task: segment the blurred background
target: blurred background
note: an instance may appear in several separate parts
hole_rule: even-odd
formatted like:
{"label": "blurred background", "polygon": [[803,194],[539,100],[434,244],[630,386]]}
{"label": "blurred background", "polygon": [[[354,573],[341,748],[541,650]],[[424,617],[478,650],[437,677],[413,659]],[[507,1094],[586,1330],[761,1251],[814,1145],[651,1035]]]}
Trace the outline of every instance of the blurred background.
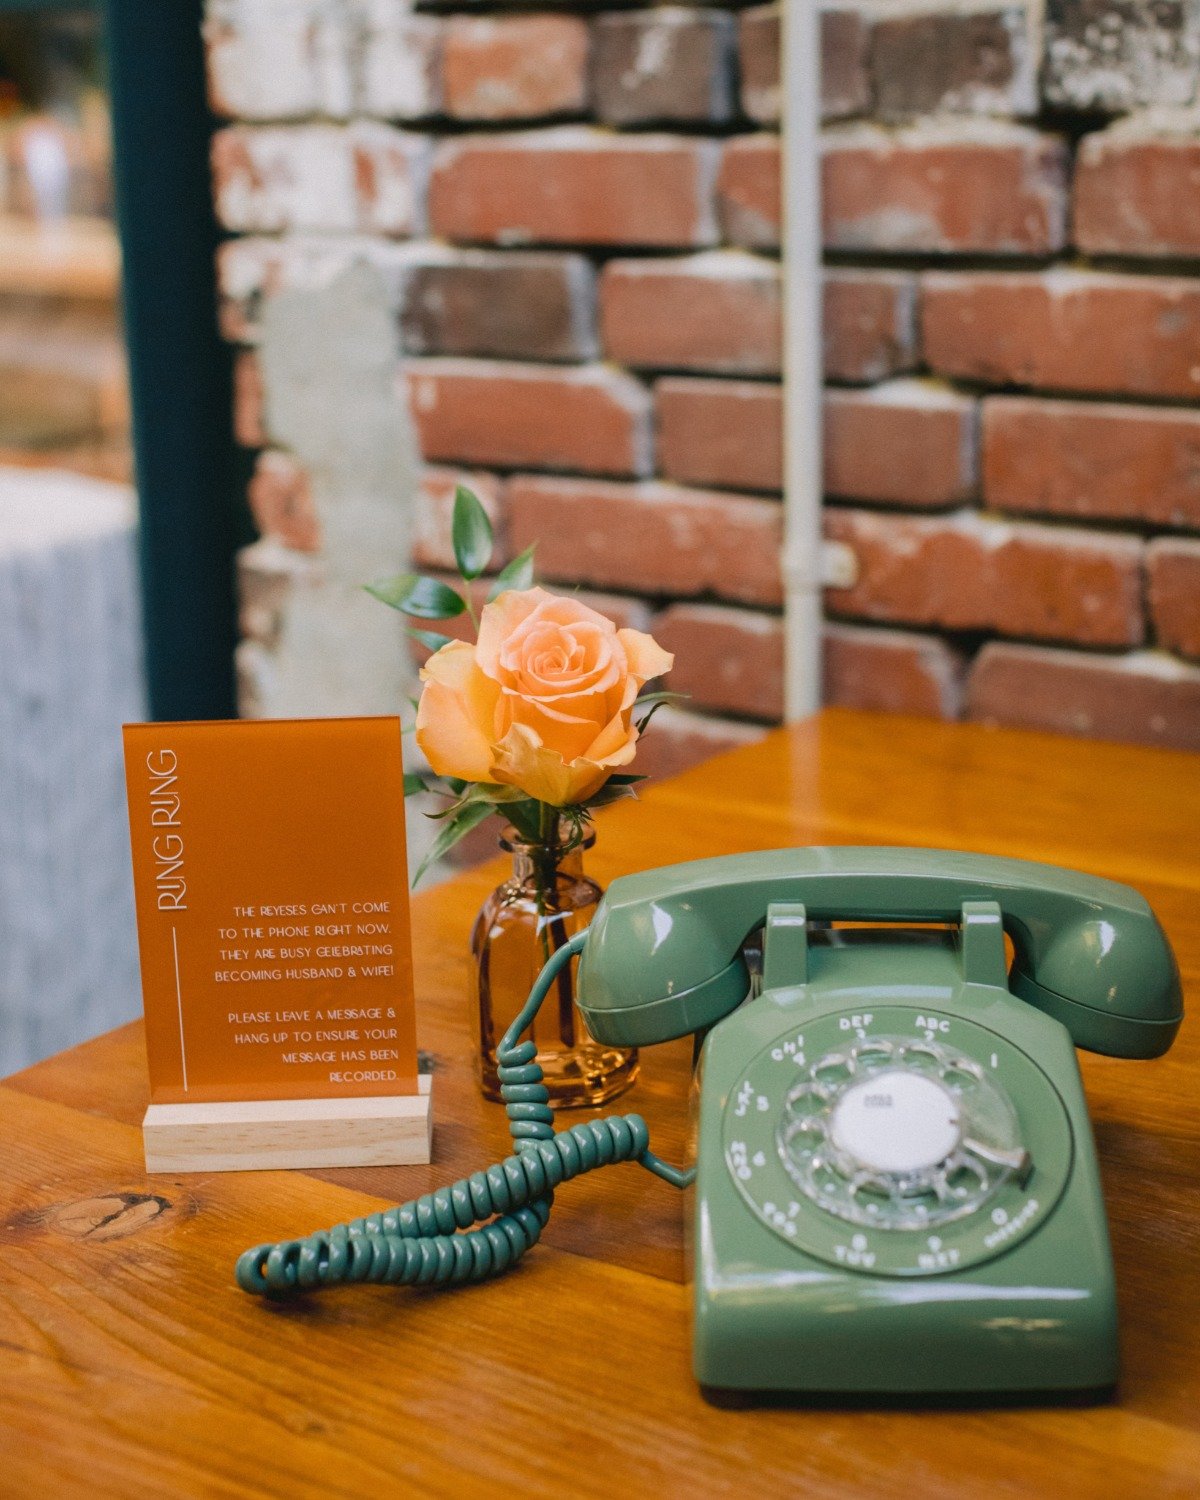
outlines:
{"label": "blurred background", "polygon": [[120,825],[119,723],[146,712],[127,374],[122,325],[105,42],[98,10],[45,7],[0,10],[0,1074],[137,1013],[138,989],[127,842]]}
{"label": "blurred background", "polygon": [[[361,594],[361,582],[409,565],[445,573],[453,485],[470,482],[494,516],[500,564],[536,539],[540,576],[653,633],[677,658],[670,685],[691,698],[657,718],[640,767],[660,776],[758,736],[783,717],[785,696],[781,124],[789,110],[820,110],[825,535],[842,549],[822,605],[824,702],[1197,750],[1200,742],[1200,18],[1197,0],[860,0],[820,9],[820,101],[781,77],[781,5],[408,4],[379,0],[190,0],[160,15],[114,0],[106,7],[0,6],[0,1072],[138,1011],[117,725],[140,716],[298,715],[402,710],[416,669],[394,617]],[[132,363],[141,524],[135,514],[127,362]],[[117,240],[125,241],[127,361]]]}
{"label": "blurred background", "polygon": [[0,12],[0,462],[23,466],[67,466],[75,472],[128,482],[132,473],[127,386],[119,304],[119,252],[114,221],[111,136],[101,18],[98,11],[65,9]]}

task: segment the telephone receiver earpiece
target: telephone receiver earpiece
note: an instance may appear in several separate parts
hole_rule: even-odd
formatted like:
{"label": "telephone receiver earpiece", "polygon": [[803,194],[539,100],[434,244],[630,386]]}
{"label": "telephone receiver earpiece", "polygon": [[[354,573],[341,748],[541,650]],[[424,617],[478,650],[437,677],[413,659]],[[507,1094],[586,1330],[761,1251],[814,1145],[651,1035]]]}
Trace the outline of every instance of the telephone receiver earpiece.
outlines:
{"label": "telephone receiver earpiece", "polygon": [[741,947],[775,901],[802,902],[810,919],[959,923],[964,902],[997,902],[1015,953],[1008,984],[1013,994],[1060,1021],[1082,1048],[1111,1055],[1150,1058],[1168,1049],[1183,1018],[1179,971],[1162,929],[1142,895],[1121,884],[1046,864],[953,851],[849,846],[790,849],[705,860],[624,877],[611,884],[591,927],[581,961],[578,1002],[593,1036],[607,1045],[646,1045],[710,1027],[745,1000],[750,983]]}

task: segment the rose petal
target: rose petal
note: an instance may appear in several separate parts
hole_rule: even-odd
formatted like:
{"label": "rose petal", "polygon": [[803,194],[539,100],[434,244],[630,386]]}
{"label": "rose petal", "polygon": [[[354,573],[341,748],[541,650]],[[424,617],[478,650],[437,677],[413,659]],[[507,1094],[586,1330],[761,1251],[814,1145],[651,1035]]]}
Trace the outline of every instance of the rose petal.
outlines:
{"label": "rose petal", "polygon": [[617,634],[624,648],[628,660],[630,673],[638,677],[643,683],[670,671],[674,661],[674,655],[662,649],[649,634],[624,627]]}
{"label": "rose petal", "polygon": [[549,709],[537,700],[505,692],[501,708],[505,731],[515,725],[521,725],[536,734],[539,742],[556,751],[567,762],[587,752],[605,721],[598,712],[586,717]]}
{"label": "rose petal", "polygon": [[615,669],[601,673],[572,673],[568,671],[551,674],[530,669],[514,674],[503,674],[502,684],[518,691],[550,699],[591,694],[606,695],[629,677]]}
{"label": "rose petal", "polygon": [[526,638],[532,633],[543,630],[562,631],[615,643],[617,633],[613,623],[594,610],[572,598],[548,595],[544,594],[529,613],[518,621],[505,639],[505,651],[520,652]]}
{"label": "rose petal", "polygon": [[624,714],[617,714],[604,728],[585,753],[587,758],[612,770],[633,760],[635,756],[638,733]]}
{"label": "rose petal", "polygon": [[578,757],[567,763],[558,752],[542,744],[534,731],[523,725],[515,724],[497,748],[492,775],[502,783],[516,786],[535,799],[559,806],[586,800],[597,792],[612,773],[614,766],[632,760],[633,748],[629,747],[627,756],[619,749],[602,765],[587,757]]}
{"label": "rose petal", "polygon": [[573,724],[585,722],[593,726],[593,732],[611,717],[607,695],[598,693],[559,694],[547,695],[524,692],[514,688],[503,687],[500,691],[503,699],[502,712],[511,712],[530,723],[529,714],[533,712],[544,714],[548,721]]}
{"label": "rose petal", "polygon": [[553,598],[538,586],[524,591],[507,590],[485,605],[481,613],[475,656],[478,665],[488,676],[496,676],[501,652],[505,644],[525,619],[537,609],[540,603]]}
{"label": "rose petal", "polygon": [[496,689],[475,665],[473,648],[466,642],[452,642],[431,656],[420,674],[425,684],[417,709],[416,741],[436,773],[472,781],[490,780],[492,754],[490,745]]}
{"label": "rose petal", "polygon": [[514,785],[536,800],[560,806],[570,801],[573,785],[570,770],[560,754],[543,746],[536,732],[524,724],[513,725],[503,739],[495,748],[492,775],[502,784]]}
{"label": "rose petal", "polygon": [[585,604],[576,597],[564,595],[552,595],[541,591],[539,618],[563,625],[573,625],[579,623],[587,623],[598,627],[606,633],[616,633],[613,624],[605,615]]}
{"label": "rose petal", "polygon": [[499,680],[520,685],[527,690],[542,681],[548,690],[565,678],[576,684],[607,687],[625,675],[627,669],[624,650],[611,627],[606,634],[587,621],[564,625],[544,620],[540,606],[505,643],[499,655],[496,675]]}

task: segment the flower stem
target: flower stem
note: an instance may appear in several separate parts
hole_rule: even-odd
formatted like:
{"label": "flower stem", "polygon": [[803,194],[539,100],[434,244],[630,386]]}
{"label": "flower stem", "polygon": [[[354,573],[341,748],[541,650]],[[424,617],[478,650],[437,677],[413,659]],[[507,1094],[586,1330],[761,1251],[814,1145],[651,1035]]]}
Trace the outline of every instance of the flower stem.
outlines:
{"label": "flower stem", "polygon": [[[543,966],[567,937],[565,916],[558,906],[558,878],[559,864],[564,852],[561,835],[561,809],[556,805],[538,802],[539,854],[540,868],[537,875],[540,942]],[[574,988],[569,967],[558,976],[559,1022],[560,1039],[568,1048],[575,1045]]]}
{"label": "flower stem", "polygon": [[556,806],[543,802],[538,802],[538,813],[539,840],[546,849],[556,851],[559,840],[559,810]]}
{"label": "flower stem", "polygon": [[559,854],[559,809],[553,805],[539,801],[537,805],[538,837],[538,848],[534,856],[535,879],[539,917],[538,929],[544,964],[551,956],[549,925],[549,907],[555,904],[556,890],[556,876]]}

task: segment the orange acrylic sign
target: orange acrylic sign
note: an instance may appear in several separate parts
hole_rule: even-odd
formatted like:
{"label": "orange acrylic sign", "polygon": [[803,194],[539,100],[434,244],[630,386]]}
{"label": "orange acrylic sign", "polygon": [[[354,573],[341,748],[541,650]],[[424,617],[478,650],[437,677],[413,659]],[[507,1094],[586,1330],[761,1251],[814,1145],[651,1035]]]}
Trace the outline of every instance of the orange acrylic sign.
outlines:
{"label": "orange acrylic sign", "polygon": [[154,1103],[374,1096],[418,1091],[400,732],[398,718],[352,719],[135,724],[124,726],[125,760],[151,1091]]}

